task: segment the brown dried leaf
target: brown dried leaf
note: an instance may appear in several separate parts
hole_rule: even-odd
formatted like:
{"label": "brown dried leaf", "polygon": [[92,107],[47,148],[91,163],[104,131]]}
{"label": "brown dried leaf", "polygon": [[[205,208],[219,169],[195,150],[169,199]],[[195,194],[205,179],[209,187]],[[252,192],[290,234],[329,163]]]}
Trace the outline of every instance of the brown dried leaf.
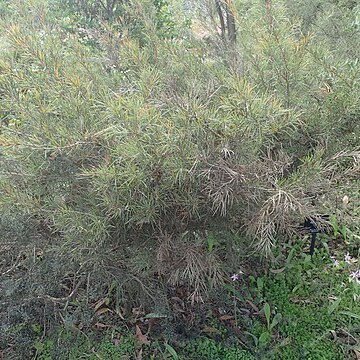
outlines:
{"label": "brown dried leaf", "polygon": [[143,359],[142,355],[143,351],[143,349],[140,349],[139,353],[137,355],[136,360],[142,360]]}
{"label": "brown dried leaf", "polygon": [[96,303],[94,308],[95,310],[95,312],[105,304],[106,305],[108,305],[108,298],[106,297],[102,299],[101,299]]}
{"label": "brown dried leaf", "polygon": [[248,303],[257,314],[259,312],[259,308],[252,302],[249,300],[247,300]]}
{"label": "brown dried leaf", "polygon": [[140,327],[137,324],[136,326],[136,338],[140,346],[145,345],[149,345],[150,343],[149,339],[148,341],[147,335],[142,334]]}
{"label": "brown dried leaf", "polygon": [[111,325],[109,325],[97,322],[95,325],[96,327],[104,329],[107,328],[111,327]]}
{"label": "brown dried leaf", "polygon": [[97,311],[96,310],[96,315],[99,316],[112,310],[109,310],[111,309],[104,307],[106,308],[102,308]]}
{"label": "brown dried leaf", "polygon": [[354,353],[355,353],[356,357],[357,360],[360,360],[360,351],[356,349],[353,349]]}
{"label": "brown dried leaf", "polygon": [[230,315],[223,315],[219,317],[219,319],[224,321],[233,319],[234,317]]}
{"label": "brown dried leaf", "polygon": [[211,327],[205,327],[200,331],[208,334],[216,333],[219,331],[215,328]]}

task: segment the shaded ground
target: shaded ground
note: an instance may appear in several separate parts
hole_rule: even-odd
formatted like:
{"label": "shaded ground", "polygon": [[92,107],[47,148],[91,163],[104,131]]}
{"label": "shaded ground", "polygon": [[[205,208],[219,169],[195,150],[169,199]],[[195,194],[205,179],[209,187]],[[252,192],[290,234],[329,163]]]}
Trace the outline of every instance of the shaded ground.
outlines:
{"label": "shaded ground", "polygon": [[[349,273],[357,267],[356,253],[351,254],[351,264],[344,261],[344,249],[340,248],[336,254],[340,266],[334,266],[325,248],[319,249],[313,260],[302,252],[304,248],[302,241],[278,256],[280,265],[263,276],[254,276],[248,268],[237,282],[225,284],[222,290],[212,293],[212,303],[192,304],[187,288],[177,288],[170,291],[168,300],[169,308],[159,307],[158,311],[149,312],[142,308],[117,307],[108,290],[96,290],[92,296],[86,296],[87,288],[82,282],[78,287],[77,264],[70,264],[64,259],[53,259],[50,247],[45,247],[45,242],[19,227],[16,235],[3,231],[6,235],[1,246],[0,280],[1,306],[1,331],[0,348],[4,359],[230,359],[357,359],[359,352],[360,324],[360,287],[349,280]],[[18,239],[20,235],[26,240],[20,247]]]}

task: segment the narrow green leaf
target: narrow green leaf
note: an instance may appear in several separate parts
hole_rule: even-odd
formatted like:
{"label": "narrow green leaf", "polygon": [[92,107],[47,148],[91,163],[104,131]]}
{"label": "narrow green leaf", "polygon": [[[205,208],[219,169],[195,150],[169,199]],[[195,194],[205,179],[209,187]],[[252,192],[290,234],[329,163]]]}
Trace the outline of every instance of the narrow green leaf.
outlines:
{"label": "narrow green leaf", "polygon": [[208,251],[211,252],[212,252],[214,247],[216,243],[217,242],[215,237],[213,233],[209,233],[207,237]]}
{"label": "narrow green leaf", "polygon": [[253,334],[249,332],[245,331],[244,330],[244,334],[248,334],[247,335],[251,336],[254,341],[255,346],[257,346],[259,343],[259,339]]}
{"label": "narrow green leaf", "polygon": [[271,330],[275,327],[280,323],[282,319],[282,315],[279,313],[277,313],[272,320],[271,324],[270,329]]}
{"label": "narrow green leaf", "polygon": [[291,262],[292,259],[295,253],[295,249],[293,249],[295,248],[291,249],[289,253],[285,263],[286,267],[288,267]]}
{"label": "narrow green leaf", "polygon": [[360,315],[358,314],[353,313],[348,311],[341,311],[340,314],[349,316],[354,318],[360,320]]}
{"label": "narrow green leaf", "polygon": [[264,345],[268,343],[268,342],[271,337],[270,333],[267,331],[266,331],[262,333],[259,338],[259,343],[260,345]]}
{"label": "narrow green leaf", "polygon": [[163,314],[153,313],[148,313],[150,314],[146,314],[144,317],[144,318],[149,319],[155,318],[153,319],[160,318],[167,318],[168,316]]}
{"label": "narrow green leaf", "polygon": [[338,307],[341,301],[341,298],[339,298],[337,299],[328,306],[328,313],[329,315],[333,313]]}
{"label": "narrow green leaf", "polygon": [[267,303],[265,303],[264,308],[264,312],[267,322],[268,328],[270,328],[270,322],[271,312],[270,305]]}
{"label": "narrow green leaf", "polygon": [[178,354],[177,353],[174,348],[170,345],[166,343],[165,346],[166,350],[169,352],[173,359],[174,360],[178,360],[179,358]]}

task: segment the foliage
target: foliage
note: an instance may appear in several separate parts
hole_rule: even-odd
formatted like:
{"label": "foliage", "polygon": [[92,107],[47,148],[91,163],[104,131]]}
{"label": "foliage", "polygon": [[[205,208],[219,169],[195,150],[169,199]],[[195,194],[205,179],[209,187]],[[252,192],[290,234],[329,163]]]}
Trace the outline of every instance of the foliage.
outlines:
{"label": "foliage", "polygon": [[[94,332],[89,333],[62,331],[46,339],[40,338],[42,327],[34,324],[33,328],[39,339],[34,342],[33,346],[37,353],[37,359],[76,359],[85,356],[92,358],[116,358],[127,355],[131,358],[140,352],[147,359],[256,359],[297,359],[303,356],[318,359],[351,359],[353,351],[359,348],[359,306],[360,286],[349,281],[349,273],[356,263],[349,264],[344,261],[340,261],[340,266],[335,266],[325,248],[318,250],[312,260],[302,252],[303,245],[299,242],[287,254],[287,260],[282,254],[280,263],[285,262],[284,267],[257,278],[252,276],[244,291],[245,297],[241,307],[245,307],[250,302],[253,310],[263,304],[263,309],[250,315],[243,314],[237,328],[232,322],[226,324],[214,318],[206,318],[208,326],[203,329],[200,336],[194,339],[187,339],[177,343],[173,338],[169,339],[172,345],[160,338],[154,339],[147,345],[137,343],[136,339],[125,330],[120,328],[106,331],[102,334]],[[241,329],[242,334],[238,340],[233,332],[236,328]],[[232,302],[229,298],[220,305],[225,307]],[[342,254],[336,256],[340,259]]]}
{"label": "foliage", "polygon": [[289,261],[285,271],[270,275],[264,278],[264,285],[261,291],[260,295],[276,307],[276,311],[284,316],[279,325],[279,334],[283,340],[281,346],[275,350],[274,358],[291,359],[297,359],[302,356],[318,359],[344,359],[351,358],[351,350],[356,348],[359,328],[359,319],[355,317],[344,317],[344,312],[356,315],[360,310],[357,298],[360,290],[359,286],[354,286],[349,280],[350,268],[335,267],[330,261],[328,253],[321,249],[312,261],[308,255],[303,254],[295,259]]}
{"label": "foliage", "polygon": [[[66,236],[71,229],[79,240],[85,236],[88,242],[109,239],[111,228],[135,227],[158,224],[167,214],[182,213],[185,219],[197,220],[212,213],[224,215],[232,208],[243,208],[253,197],[262,206],[243,215],[245,224],[249,220],[249,234],[270,242],[274,235],[274,227],[281,219],[264,219],[263,213],[276,201],[283,206],[281,213],[299,213],[306,204],[296,185],[306,175],[310,190],[325,174],[324,161],[330,161],[326,152],[312,148],[300,167],[286,176],[282,175],[292,161],[292,148],[280,150],[280,145],[296,141],[303,132],[306,120],[309,134],[313,131],[313,112],[308,108],[308,119],[301,113],[305,110],[292,105],[295,98],[302,103],[299,93],[308,94],[298,76],[309,78],[309,53],[306,48],[309,38],[288,38],[292,33],[287,24],[269,35],[259,35],[254,59],[248,51],[248,68],[256,58],[256,68],[252,65],[249,79],[229,74],[226,69],[204,64],[196,48],[183,52],[188,43],[157,43],[156,54],[153,45],[140,49],[136,41],[127,39],[118,51],[123,61],[111,71],[100,61],[89,62],[89,56],[100,56],[78,42],[77,38],[61,31],[47,29],[45,24],[33,23],[35,37],[19,24],[14,23],[7,32],[12,48],[3,64],[3,111],[10,126],[3,129],[7,156],[20,157],[22,170],[29,178],[21,208],[36,208]],[[329,127],[324,124],[312,137],[311,142],[315,144]],[[340,96],[354,102],[358,98],[352,95],[356,88],[354,83],[350,94]],[[285,53],[275,44],[284,40],[289,52]],[[318,172],[312,174],[307,170],[317,162]],[[258,17],[255,7],[249,19],[253,23],[253,16]],[[274,84],[273,90],[260,84]],[[266,24],[259,23],[258,27],[266,30]],[[44,25],[45,33],[35,30]],[[39,9],[45,14],[49,11],[43,6]],[[295,148],[298,154],[307,149]],[[274,59],[273,64],[266,61],[269,57]],[[29,15],[24,21],[33,22]],[[71,227],[69,221],[78,223]],[[336,138],[331,132],[327,137]],[[236,140],[242,135],[241,144]]]}
{"label": "foliage", "polygon": [[[352,251],[358,247],[358,214],[360,114],[359,7],[350,1],[317,0],[314,17],[298,2],[280,0],[271,2],[239,0],[231,10],[238,24],[237,41],[230,49],[218,39],[217,29],[210,30],[205,38],[189,30],[185,15],[176,14],[174,4],[166,1],[103,1],[100,8],[90,1],[1,1],[0,77],[0,210],[3,215],[0,224],[1,253],[6,254],[3,261],[7,300],[23,291],[31,305],[67,299],[62,309],[65,323],[76,324],[82,315],[88,327],[96,317],[86,306],[106,298],[108,309],[118,313],[122,307],[155,309],[170,319],[172,300],[179,288],[189,306],[204,302],[226,283],[230,273],[251,260],[257,263],[264,254],[272,259],[299,235],[298,226],[306,216],[330,213],[334,233],[328,247],[341,243]],[[297,334],[296,329],[278,318],[300,315],[299,304],[285,306],[294,279],[301,280],[304,271],[290,269],[291,274],[280,281],[266,278],[267,299],[259,303],[267,322],[249,320],[248,335],[261,353],[270,349],[279,331],[299,338],[294,358],[311,347],[306,334]],[[24,334],[33,334],[35,330],[24,325],[27,314],[13,320]],[[323,310],[324,320],[319,332],[335,326],[336,321]],[[314,309],[310,309],[308,322],[304,326],[319,320]],[[18,282],[6,277],[14,271],[20,271]],[[214,345],[214,357],[224,353],[222,348]],[[44,351],[51,343],[38,344],[37,352]],[[305,273],[314,271],[307,259]],[[11,330],[3,328],[7,339],[11,339]],[[353,313],[352,304],[341,311]],[[311,296],[312,287],[301,295]],[[8,245],[19,257],[7,252]],[[236,296],[244,290],[235,286]]]}
{"label": "foliage", "polygon": [[[77,359],[82,358],[97,359],[101,358],[108,359],[118,359],[132,355],[136,352],[135,339],[130,335],[122,336],[117,332],[109,333],[98,342],[96,340],[96,335],[86,336],[82,334],[75,335],[70,332],[66,332],[58,334],[57,345],[55,346],[54,342],[50,340],[43,341],[38,339],[34,344],[35,354],[34,359],[40,360],[63,359]],[[98,345],[94,346],[95,342]],[[60,343],[62,346],[58,346]]]}
{"label": "foliage", "polygon": [[186,348],[186,356],[184,356],[184,359],[202,359],[200,360],[214,359],[221,360],[219,359],[234,360],[251,360],[255,358],[248,352],[243,350],[239,347],[235,345],[231,347],[225,347],[220,344],[217,344],[214,340],[206,339],[201,339],[189,343]]}
{"label": "foliage", "polygon": [[[128,0],[101,0],[100,2],[91,0],[68,0],[64,1],[52,0],[50,2],[54,11],[59,14],[63,26],[72,32],[78,32],[80,37],[96,37],[96,33],[109,27],[109,26],[121,34],[129,32],[133,38],[137,38],[141,43],[146,42],[147,37],[159,36],[160,38],[167,39],[180,38],[186,34],[186,30],[190,24],[190,19],[183,14],[177,14],[174,17],[172,4],[165,0],[130,1]],[[175,11],[180,11],[177,7]],[[67,16],[63,16],[64,12]]]}

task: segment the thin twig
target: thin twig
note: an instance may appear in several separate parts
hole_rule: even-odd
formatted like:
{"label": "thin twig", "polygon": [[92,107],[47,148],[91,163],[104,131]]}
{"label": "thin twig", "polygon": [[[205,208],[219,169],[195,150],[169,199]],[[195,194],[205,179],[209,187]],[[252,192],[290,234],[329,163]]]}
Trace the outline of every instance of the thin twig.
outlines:
{"label": "thin twig", "polygon": [[19,266],[19,261],[23,254],[19,254],[14,264],[7,270],[0,275],[1,276],[3,276],[9,273],[15,269],[15,268]]}
{"label": "thin twig", "polygon": [[66,302],[67,303],[73,299],[77,292],[81,284],[82,284],[84,280],[83,276],[76,285],[72,291],[68,296],[60,298],[53,297],[48,295],[45,295],[46,298],[56,303],[62,303]]}

